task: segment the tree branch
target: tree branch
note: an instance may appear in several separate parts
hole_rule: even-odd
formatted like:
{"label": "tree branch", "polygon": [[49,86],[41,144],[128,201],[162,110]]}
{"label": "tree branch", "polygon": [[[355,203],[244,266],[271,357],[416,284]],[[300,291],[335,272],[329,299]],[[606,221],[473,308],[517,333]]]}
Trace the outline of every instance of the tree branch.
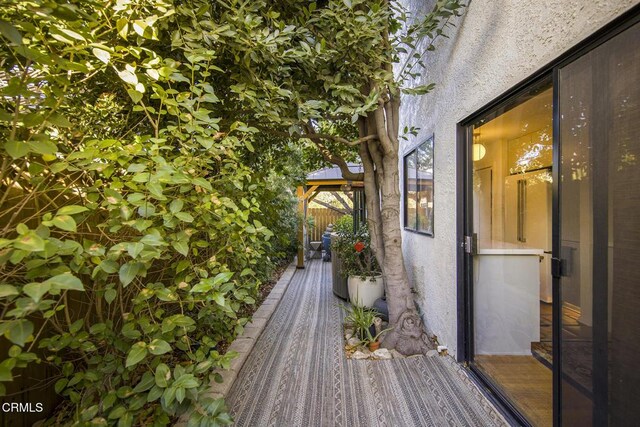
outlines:
{"label": "tree branch", "polygon": [[334,206],[328,203],[324,202],[320,200],[314,200],[314,203],[316,203],[324,207],[334,211],[345,215],[349,215],[353,213],[350,210],[342,209]]}
{"label": "tree branch", "polygon": [[393,145],[388,135],[387,130],[387,125],[385,117],[384,106],[383,101],[380,101],[381,105],[378,106],[375,111],[375,116],[378,138],[382,146],[384,154],[391,154],[394,150]]}
{"label": "tree branch", "polygon": [[338,166],[344,179],[354,181],[364,181],[364,174],[351,172],[346,161],[341,157],[335,155],[326,147],[319,141],[315,139],[311,139],[318,148],[321,154],[326,161],[333,164]]}

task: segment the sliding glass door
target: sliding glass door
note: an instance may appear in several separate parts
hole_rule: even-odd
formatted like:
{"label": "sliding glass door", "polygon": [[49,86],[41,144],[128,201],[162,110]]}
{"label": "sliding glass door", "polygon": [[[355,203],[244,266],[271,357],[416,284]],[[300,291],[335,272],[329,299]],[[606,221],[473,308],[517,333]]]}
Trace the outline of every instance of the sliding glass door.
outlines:
{"label": "sliding glass door", "polygon": [[640,18],[635,17],[561,61],[533,80],[465,122],[465,261],[465,351],[472,370],[522,423],[537,426],[615,426],[638,425],[640,418],[640,212]]}
{"label": "sliding glass door", "polygon": [[640,25],[636,24],[568,65],[559,69],[560,185],[560,255],[562,262],[560,289],[562,315],[560,324],[561,378],[561,425],[576,426],[630,425],[637,422],[640,385],[640,274],[640,83]]}

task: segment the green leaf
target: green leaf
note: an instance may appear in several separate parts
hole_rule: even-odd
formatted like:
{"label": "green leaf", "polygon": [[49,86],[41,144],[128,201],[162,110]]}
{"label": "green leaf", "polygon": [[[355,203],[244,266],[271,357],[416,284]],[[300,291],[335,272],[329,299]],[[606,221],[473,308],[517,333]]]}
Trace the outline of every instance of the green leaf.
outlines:
{"label": "green leaf", "polygon": [[138,103],[143,97],[143,93],[140,92],[134,89],[127,89],[127,92],[134,103]]}
{"label": "green leaf", "polygon": [[144,248],[144,244],[139,242],[134,242],[136,243],[131,243],[127,244],[127,251],[130,256],[135,259],[141,253]]}
{"label": "green leaf", "polygon": [[87,208],[82,206],[76,205],[68,205],[61,208],[57,211],[57,215],[73,215],[75,214],[84,212],[90,210]]}
{"label": "green leaf", "polygon": [[146,344],[143,342],[136,342],[131,348],[129,352],[126,360],[125,367],[134,366],[145,358],[148,352]]}
{"label": "green leaf", "polygon": [[189,245],[187,242],[183,241],[176,241],[172,242],[172,247],[179,253],[184,256],[188,256],[189,250]]}
{"label": "green leaf", "polygon": [[196,178],[192,180],[193,184],[194,184],[204,188],[210,191],[212,191],[212,187],[210,183],[206,180],[203,178]]}
{"label": "green leaf", "polygon": [[95,56],[101,61],[106,64],[108,64],[110,60],[111,56],[109,52],[98,48],[93,48],[92,51]]}
{"label": "green leaf", "polygon": [[125,287],[130,284],[137,275],[143,270],[144,266],[142,263],[136,262],[128,262],[120,267],[119,274],[119,278],[123,286]]}
{"label": "green leaf", "polygon": [[12,370],[15,365],[15,359],[7,359],[0,363],[0,382],[6,382],[11,381],[13,380],[12,371]]}
{"label": "green leaf", "polygon": [[189,291],[192,293],[199,293],[206,292],[210,291],[213,287],[212,281],[208,280],[202,280],[201,282],[192,287],[193,288]]}
{"label": "green leaf", "polygon": [[170,345],[165,341],[160,339],[154,339],[148,346],[148,348],[151,353],[155,355],[161,355],[169,352],[172,350]]}
{"label": "green leaf", "polygon": [[7,284],[4,284],[0,285],[0,298],[7,298],[5,297],[19,295],[19,292],[16,287]]}
{"label": "green leaf", "polygon": [[117,30],[119,35],[124,39],[128,38],[127,37],[128,29],[128,19],[126,18],[122,18],[117,20],[116,25]]}
{"label": "green leaf", "polygon": [[60,393],[63,391],[66,386],[68,382],[68,379],[64,378],[62,378],[55,382],[54,388],[55,392],[59,394]]}
{"label": "green leaf", "polygon": [[191,221],[192,223],[194,219],[192,215],[186,212],[177,212],[175,215],[176,217],[182,221],[190,223]]}
{"label": "green leaf", "polygon": [[180,387],[187,389],[192,388],[198,387],[199,383],[197,379],[195,378],[193,374],[185,374],[181,376],[173,383],[173,386],[177,388]]}
{"label": "green leaf", "polygon": [[219,305],[223,307],[225,306],[225,299],[223,294],[218,292],[214,292],[212,296],[212,299]]}
{"label": "green leaf", "polygon": [[137,76],[132,72],[128,70],[124,70],[122,71],[118,71],[118,74],[121,79],[125,82],[132,85],[136,85],[138,82]]}
{"label": "green leaf", "polygon": [[107,289],[105,292],[104,296],[107,303],[110,304],[114,301],[117,295],[117,291],[114,289]]}
{"label": "green leaf", "polygon": [[24,319],[19,319],[11,322],[9,326],[5,332],[5,337],[15,344],[22,347],[26,342],[33,332],[34,328],[33,324],[31,321]]}
{"label": "green leaf", "polygon": [[145,372],[142,377],[140,381],[133,390],[134,393],[140,393],[146,391],[150,389],[154,386],[155,382],[155,380],[154,375],[150,372]]}
{"label": "green leaf", "polygon": [[118,419],[122,417],[126,412],[126,408],[123,406],[118,406],[111,411],[108,416],[109,419]]}
{"label": "green leaf", "polygon": [[185,389],[181,387],[177,388],[176,389],[176,400],[180,403],[182,403],[186,395]]}
{"label": "green leaf", "polygon": [[24,293],[26,294],[34,300],[34,302],[38,303],[44,294],[45,295],[51,288],[51,283],[44,282],[40,283],[34,282],[26,284],[23,288]]}
{"label": "green leaf", "polygon": [[69,215],[58,215],[51,220],[53,225],[60,229],[71,232],[76,232],[77,225],[73,217]]}
{"label": "green leaf", "polygon": [[49,279],[44,282],[52,285],[52,289],[61,290],[70,290],[85,291],[84,287],[80,279],[76,277],[72,274],[67,272],[55,276]]}
{"label": "green leaf", "polygon": [[9,140],[4,145],[5,150],[13,159],[17,159],[26,156],[30,151],[30,146],[26,143],[21,141]]}
{"label": "green leaf", "polygon": [[235,274],[232,272],[223,272],[216,275],[213,281],[214,285],[218,285],[219,284],[228,282],[232,277]]}
{"label": "green leaf", "polygon": [[181,211],[184,205],[184,203],[182,200],[178,199],[174,199],[170,204],[170,209],[171,213],[175,214]]}
{"label": "green leaf", "polygon": [[81,415],[81,417],[82,421],[87,422],[92,420],[97,414],[100,408],[99,405],[93,405],[87,408],[83,408]]}
{"label": "green leaf", "polygon": [[72,123],[65,117],[58,113],[54,113],[48,117],[47,121],[52,124],[59,127],[71,127]]}
{"label": "green leaf", "polygon": [[133,173],[137,173],[145,171],[147,167],[145,164],[139,163],[134,163],[136,164],[131,164],[127,169],[127,171]]}
{"label": "green leaf", "polygon": [[29,146],[31,151],[38,154],[47,155],[53,155],[57,153],[57,148],[56,144],[50,141],[46,140],[40,141],[30,141],[27,143]]}
{"label": "green leaf", "polygon": [[18,30],[12,25],[6,21],[0,20],[0,33],[8,40],[13,43],[17,45],[22,45],[22,36]]}
{"label": "green leaf", "polygon": [[171,378],[171,372],[169,367],[166,364],[162,363],[157,366],[155,373],[155,382],[157,386],[163,388],[167,387],[168,382]]}
{"label": "green leaf", "polygon": [[154,385],[148,393],[146,401],[148,402],[152,402],[158,399],[162,396],[163,392],[163,388],[159,387],[158,385]]}
{"label": "green leaf", "polygon": [[103,260],[100,264],[100,268],[105,272],[109,274],[117,273],[119,266],[120,265],[116,262],[111,260]]}
{"label": "green leaf", "polygon": [[21,236],[14,241],[14,248],[32,252],[36,252],[43,251],[45,244],[44,240],[33,231],[30,231]]}

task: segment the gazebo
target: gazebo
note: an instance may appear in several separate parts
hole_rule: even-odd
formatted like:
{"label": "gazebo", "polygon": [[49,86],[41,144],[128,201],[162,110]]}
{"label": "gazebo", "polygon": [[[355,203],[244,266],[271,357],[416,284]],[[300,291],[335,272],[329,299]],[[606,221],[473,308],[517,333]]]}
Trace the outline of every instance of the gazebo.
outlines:
{"label": "gazebo", "polygon": [[[353,191],[353,208],[354,224],[359,224],[364,221],[365,217],[364,188],[364,181],[357,181],[347,180],[343,178],[339,167],[335,167],[325,168],[315,171],[307,175],[306,184],[297,187],[298,207],[298,211],[300,215],[305,220],[300,223],[298,230],[298,239],[299,245],[297,259],[297,268],[301,269],[304,268],[304,255],[307,244],[306,239],[306,230],[307,208],[308,204],[321,192],[325,191],[334,192],[341,191],[339,192]],[[360,173],[364,171],[361,164],[349,163],[348,166],[350,171],[354,173]]]}

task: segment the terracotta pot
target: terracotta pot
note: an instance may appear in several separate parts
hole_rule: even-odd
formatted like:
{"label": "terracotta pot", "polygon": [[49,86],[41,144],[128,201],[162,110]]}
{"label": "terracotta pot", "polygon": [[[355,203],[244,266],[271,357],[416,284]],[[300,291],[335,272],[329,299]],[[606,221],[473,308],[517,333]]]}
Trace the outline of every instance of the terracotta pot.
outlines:
{"label": "terracotta pot", "polygon": [[372,352],[376,351],[380,346],[380,342],[378,341],[374,341],[376,342],[370,342],[368,345],[369,350]]}
{"label": "terracotta pot", "polygon": [[384,282],[382,277],[380,274],[379,276],[367,277],[363,280],[357,276],[349,276],[348,281],[348,289],[350,302],[355,305],[370,307],[372,308],[376,300],[384,295]]}

